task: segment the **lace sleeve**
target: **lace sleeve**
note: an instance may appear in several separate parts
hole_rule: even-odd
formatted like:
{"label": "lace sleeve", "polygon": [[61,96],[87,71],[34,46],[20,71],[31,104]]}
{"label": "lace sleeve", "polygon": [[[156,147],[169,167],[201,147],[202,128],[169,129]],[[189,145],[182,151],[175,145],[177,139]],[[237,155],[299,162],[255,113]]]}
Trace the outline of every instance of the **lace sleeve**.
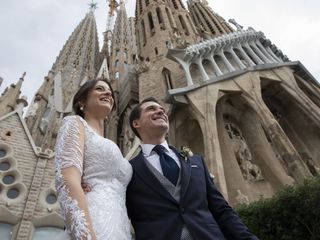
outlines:
{"label": "lace sleeve", "polygon": [[56,147],[56,160],[58,160],[60,164],[59,168],[64,169],[73,166],[79,170],[81,176],[83,172],[83,156],[84,134],[84,130],[83,123],[75,116],[70,116],[63,119],[61,127],[57,138]]}
{"label": "lace sleeve", "polygon": [[84,138],[84,127],[78,116],[71,116],[64,118],[58,134],[55,151],[56,177],[56,187],[62,215],[65,222],[67,231],[71,238],[76,240],[91,239],[88,227],[88,224],[85,217],[85,211],[79,207],[79,202],[75,199],[71,197],[70,191],[62,173],[62,170],[67,168],[74,167],[78,170],[81,176],[83,172],[83,160]]}

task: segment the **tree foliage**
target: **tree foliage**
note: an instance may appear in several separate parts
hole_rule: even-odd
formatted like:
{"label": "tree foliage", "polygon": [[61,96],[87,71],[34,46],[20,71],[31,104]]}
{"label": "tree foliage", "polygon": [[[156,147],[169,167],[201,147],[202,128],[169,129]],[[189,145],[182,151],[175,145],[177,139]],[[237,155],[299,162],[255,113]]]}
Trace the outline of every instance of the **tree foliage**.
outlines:
{"label": "tree foliage", "polygon": [[252,232],[253,232],[262,240],[315,240],[320,240],[320,177],[317,177],[305,180],[303,184],[296,186],[290,186],[286,187],[275,195],[273,198],[254,202],[246,206],[242,206],[237,209],[237,211],[241,218],[246,224]]}

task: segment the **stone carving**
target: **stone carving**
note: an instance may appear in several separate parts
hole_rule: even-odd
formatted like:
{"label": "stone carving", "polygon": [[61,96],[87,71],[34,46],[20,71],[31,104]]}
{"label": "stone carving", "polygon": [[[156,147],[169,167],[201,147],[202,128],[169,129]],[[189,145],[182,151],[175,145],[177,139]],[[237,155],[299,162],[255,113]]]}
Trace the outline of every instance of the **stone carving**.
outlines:
{"label": "stone carving", "polygon": [[305,152],[301,152],[299,153],[302,159],[305,163],[309,170],[313,176],[316,176],[320,174],[320,167],[318,166],[317,165],[311,156]]}
{"label": "stone carving", "polygon": [[235,197],[236,203],[236,205],[241,205],[250,203],[249,202],[249,198],[245,195],[242,193],[240,189],[237,189],[237,196]]}
{"label": "stone carving", "polygon": [[140,73],[148,71],[151,65],[150,61],[145,60],[144,58],[140,56],[136,62],[135,65],[135,71],[138,73]]}
{"label": "stone carving", "polygon": [[236,158],[241,170],[244,179],[251,181],[259,181],[264,179],[261,170],[257,165],[252,162],[252,156],[248,146],[243,136],[241,131],[238,127],[238,126],[232,123],[228,122],[229,123],[225,123],[225,129],[226,129],[230,139],[231,139],[232,145]]}
{"label": "stone carving", "polygon": [[236,27],[238,31],[242,30],[243,28],[243,26],[239,24],[234,20],[236,19],[229,19],[228,21]]}
{"label": "stone carving", "polygon": [[243,175],[244,179],[251,181],[259,181],[264,179],[262,175],[261,170],[256,164],[252,163],[252,156],[248,147],[244,140],[236,141],[240,144],[236,144],[238,145],[238,147],[235,151],[236,158],[240,167],[241,171]]}
{"label": "stone carving", "polygon": [[172,34],[170,31],[170,39],[172,43],[175,43],[176,47],[176,48],[183,49],[187,47],[188,45],[187,41],[184,39],[182,39],[181,35],[177,29],[175,28],[174,27]]}

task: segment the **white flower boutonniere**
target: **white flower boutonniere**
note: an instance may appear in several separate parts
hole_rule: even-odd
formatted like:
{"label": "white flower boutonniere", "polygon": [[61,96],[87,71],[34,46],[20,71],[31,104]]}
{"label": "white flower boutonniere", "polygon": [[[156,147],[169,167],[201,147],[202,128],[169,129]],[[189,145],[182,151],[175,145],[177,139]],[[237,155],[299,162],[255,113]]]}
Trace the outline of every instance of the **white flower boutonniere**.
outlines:
{"label": "white flower boutonniere", "polygon": [[181,149],[180,154],[184,159],[186,163],[188,158],[188,157],[192,157],[193,156],[193,152],[191,150],[188,146],[182,146]]}

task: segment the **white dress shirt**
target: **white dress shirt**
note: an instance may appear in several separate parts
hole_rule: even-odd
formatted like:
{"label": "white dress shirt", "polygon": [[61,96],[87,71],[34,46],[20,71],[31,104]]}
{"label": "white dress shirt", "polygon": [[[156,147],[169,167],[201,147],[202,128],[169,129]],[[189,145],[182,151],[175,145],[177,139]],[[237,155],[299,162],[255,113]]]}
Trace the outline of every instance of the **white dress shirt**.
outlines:
{"label": "white dress shirt", "polygon": [[[160,162],[159,157],[159,155],[152,149],[157,145],[149,144],[141,144],[143,155],[150,164],[163,175],[163,173]],[[174,159],[177,164],[179,168],[181,167],[180,162],[178,157],[173,150],[170,149],[167,143],[167,141],[165,141],[161,144],[164,148],[165,146],[165,154],[169,155],[170,157]]]}

